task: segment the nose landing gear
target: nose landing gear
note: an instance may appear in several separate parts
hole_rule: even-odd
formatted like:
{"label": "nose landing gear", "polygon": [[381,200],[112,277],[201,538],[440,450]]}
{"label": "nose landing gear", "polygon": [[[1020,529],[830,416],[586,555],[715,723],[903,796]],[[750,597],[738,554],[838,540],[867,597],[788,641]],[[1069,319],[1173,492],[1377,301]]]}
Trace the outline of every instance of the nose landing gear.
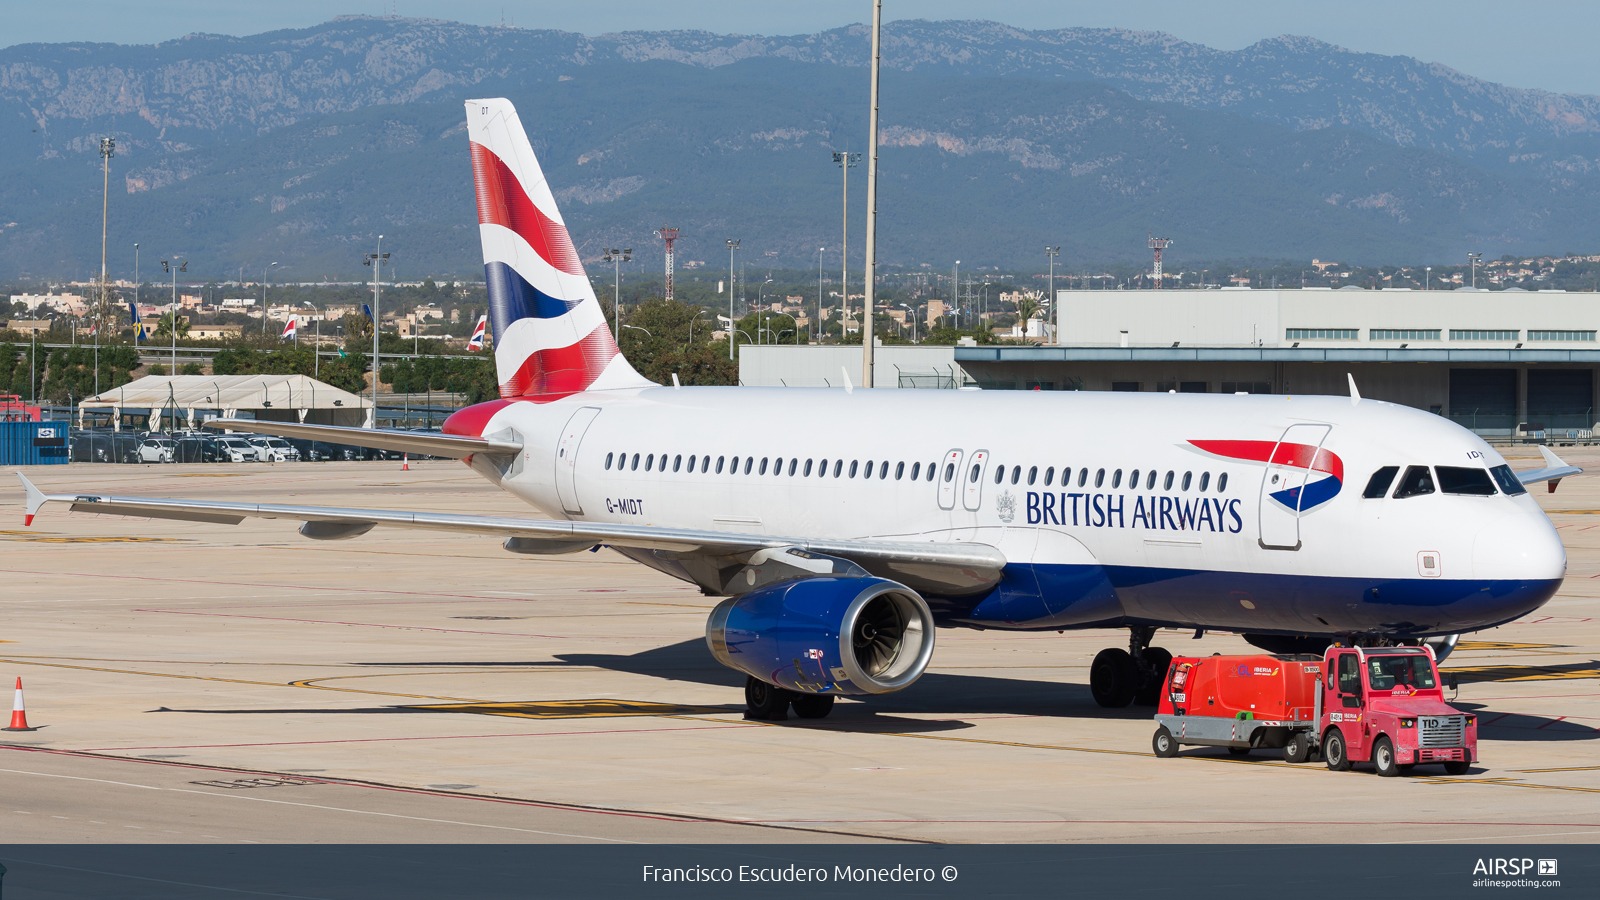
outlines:
{"label": "nose landing gear", "polygon": [[1098,705],[1107,708],[1122,708],[1134,703],[1143,706],[1156,705],[1160,688],[1171,662],[1172,655],[1163,648],[1149,646],[1156,630],[1153,626],[1132,626],[1128,651],[1109,647],[1098,654],[1091,665],[1090,674],[1091,693]]}

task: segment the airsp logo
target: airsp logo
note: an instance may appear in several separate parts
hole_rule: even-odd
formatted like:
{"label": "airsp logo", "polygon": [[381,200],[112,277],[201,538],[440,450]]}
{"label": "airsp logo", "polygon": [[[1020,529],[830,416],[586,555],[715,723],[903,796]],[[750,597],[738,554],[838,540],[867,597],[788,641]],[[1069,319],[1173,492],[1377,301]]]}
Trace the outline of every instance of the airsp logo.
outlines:
{"label": "airsp logo", "polygon": [[1016,508],[1016,499],[1009,491],[1003,491],[996,499],[996,511],[1001,521],[1008,524],[1012,522],[1015,516]]}

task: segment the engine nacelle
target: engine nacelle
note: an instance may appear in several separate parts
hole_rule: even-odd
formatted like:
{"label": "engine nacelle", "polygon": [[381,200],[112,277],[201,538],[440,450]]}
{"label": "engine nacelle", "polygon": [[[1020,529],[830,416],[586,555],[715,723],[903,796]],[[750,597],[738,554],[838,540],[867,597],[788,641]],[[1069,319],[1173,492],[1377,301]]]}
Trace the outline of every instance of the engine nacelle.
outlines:
{"label": "engine nacelle", "polygon": [[928,667],[934,644],[934,619],[928,606],[916,592],[896,582],[874,577],[814,577],[776,584],[725,600],[714,609],[707,623],[707,645],[719,662],[768,683],[797,692],[845,695],[878,694],[900,690],[914,683]]}

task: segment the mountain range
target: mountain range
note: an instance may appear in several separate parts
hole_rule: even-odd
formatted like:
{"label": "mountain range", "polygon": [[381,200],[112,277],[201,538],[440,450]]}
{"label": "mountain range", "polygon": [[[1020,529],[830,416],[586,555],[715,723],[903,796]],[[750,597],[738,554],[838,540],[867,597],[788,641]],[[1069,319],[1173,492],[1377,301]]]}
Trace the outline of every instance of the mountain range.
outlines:
{"label": "mountain range", "polygon": [[[661,222],[681,228],[680,258],[721,266],[725,238],[738,238],[748,260],[784,266],[837,266],[841,187],[832,149],[865,150],[867,33],[861,25],[793,37],[631,32],[599,36],[399,18],[340,17],[317,27],[242,37],[195,35],[157,45],[33,44],[0,49],[0,275],[60,278],[90,275],[97,265],[101,192],[98,138],[115,135],[110,223],[114,273],[130,275],[132,242],[158,257],[181,254],[210,277],[277,260],[295,280],[352,276],[381,233],[402,277],[480,273],[461,101],[479,95],[515,100],[582,254],[592,261],[605,246],[631,246],[647,257]],[[1042,266],[1042,244],[1060,244],[1068,265],[1144,258],[1147,231],[1175,239],[1168,263],[1233,257],[1334,258],[1357,262],[1420,262],[1482,252],[1564,252],[1600,243],[1600,98],[1505,87],[1419,60],[1351,52],[1310,38],[1282,37],[1223,52],[1157,33],[1099,29],[1029,31],[989,22],[900,21],[885,25],[880,175],[880,260],[891,266]],[[865,167],[851,171],[851,256],[859,266]]]}

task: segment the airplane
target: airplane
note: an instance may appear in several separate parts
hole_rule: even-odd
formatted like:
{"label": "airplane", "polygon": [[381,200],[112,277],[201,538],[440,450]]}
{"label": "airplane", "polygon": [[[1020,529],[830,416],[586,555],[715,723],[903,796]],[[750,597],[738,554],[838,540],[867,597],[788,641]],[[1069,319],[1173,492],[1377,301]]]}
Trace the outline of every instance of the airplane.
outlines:
{"label": "airplane", "polygon": [[1153,703],[1172,654],[1151,644],[1158,628],[1234,632],[1269,652],[1319,652],[1331,642],[1372,645],[1427,643],[1441,659],[1462,634],[1508,623],[1542,606],[1562,585],[1566,563],[1562,541],[1525,486],[1581,473],[1541,446],[1545,467],[1517,474],[1482,438],[1436,414],[1360,397],[1352,378],[1350,396],[876,390],[841,388],[686,387],[649,382],[620,354],[514,107],[504,98],[465,102],[501,398],[457,410],[438,434],[214,418],[208,425],[452,458],[546,514],[549,519],[42,492],[25,479],[28,525],[44,503],[66,503],[72,511],[235,524],[248,517],[295,519],[308,539],[349,540],[380,526],[495,535],[509,552],[536,555],[576,553],[604,546],[722,599],[707,618],[706,644],[717,661],[746,675],[746,716],[763,719],[826,717],[838,696],[867,696],[905,689],[929,667],[938,627],[1032,631],[1126,627],[1130,644],[1101,651],[1090,666],[1090,693],[1104,708]]}

